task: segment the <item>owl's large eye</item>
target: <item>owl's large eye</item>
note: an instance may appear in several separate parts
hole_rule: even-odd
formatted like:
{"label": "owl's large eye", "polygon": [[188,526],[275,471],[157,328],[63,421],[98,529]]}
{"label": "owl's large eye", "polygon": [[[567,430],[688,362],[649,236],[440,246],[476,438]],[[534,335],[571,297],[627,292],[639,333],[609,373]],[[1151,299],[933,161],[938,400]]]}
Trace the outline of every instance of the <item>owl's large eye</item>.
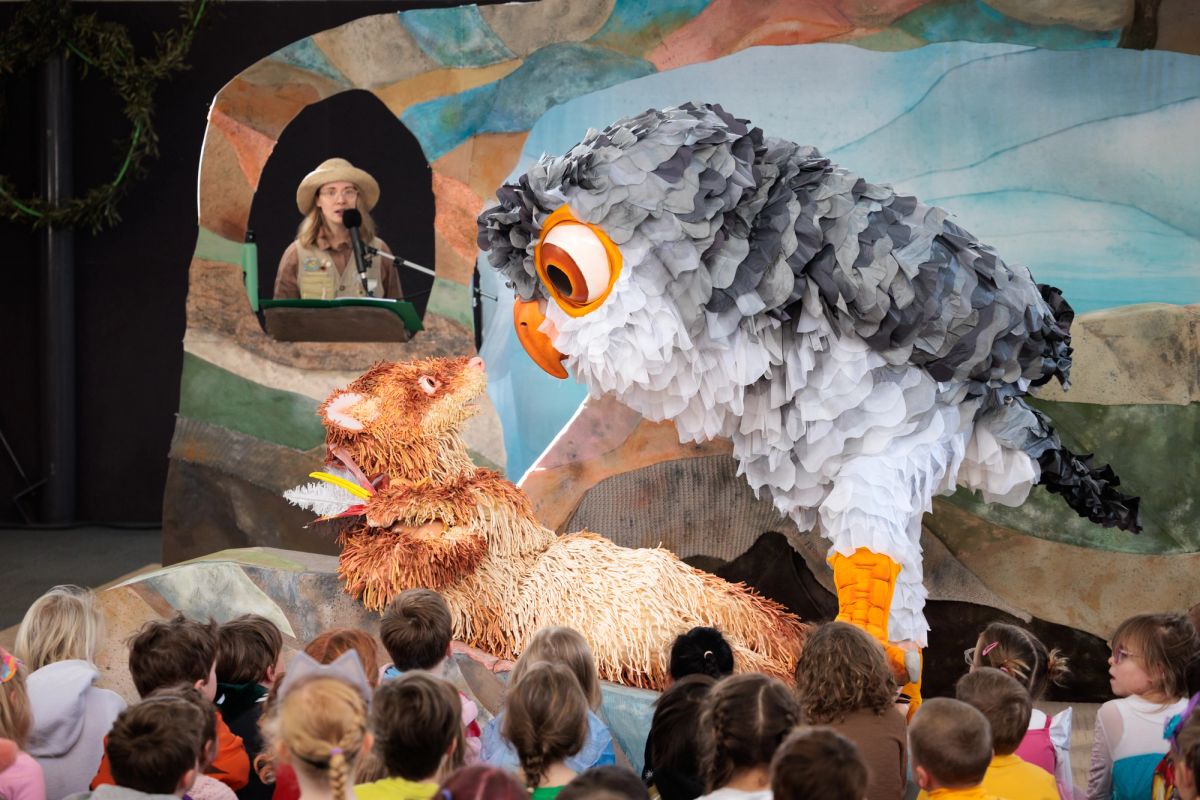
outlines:
{"label": "owl's large eye", "polygon": [[536,264],[539,275],[553,298],[569,315],[578,316],[586,313],[601,303],[610,291],[620,268],[620,252],[602,231],[590,225],[575,220],[567,207],[563,205],[547,219],[536,253]]}

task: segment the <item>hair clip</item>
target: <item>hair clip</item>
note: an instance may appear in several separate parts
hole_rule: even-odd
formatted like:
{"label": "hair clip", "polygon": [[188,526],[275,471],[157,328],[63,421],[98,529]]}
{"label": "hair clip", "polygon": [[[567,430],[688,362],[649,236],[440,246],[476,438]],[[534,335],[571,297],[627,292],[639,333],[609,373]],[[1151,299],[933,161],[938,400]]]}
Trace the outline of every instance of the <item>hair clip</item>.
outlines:
{"label": "hair clip", "polygon": [[998,640],[987,645],[980,653],[981,657],[985,657],[1000,644]]}
{"label": "hair clip", "polygon": [[0,685],[7,683],[16,676],[22,663],[13,655],[0,647]]}
{"label": "hair clip", "polygon": [[705,650],[703,654],[702,658],[706,660],[714,655],[713,651],[709,650]]}
{"label": "hair clip", "polygon": [[343,681],[358,691],[369,706],[372,692],[360,659],[356,651],[348,650],[330,664],[321,664],[303,652],[297,653],[290,663],[286,672],[286,676],[279,690],[278,698],[281,702],[290,692],[312,679],[321,678],[330,678]]}
{"label": "hair clip", "polygon": [[330,749],[330,758],[336,755],[344,755],[343,748],[335,747]]}

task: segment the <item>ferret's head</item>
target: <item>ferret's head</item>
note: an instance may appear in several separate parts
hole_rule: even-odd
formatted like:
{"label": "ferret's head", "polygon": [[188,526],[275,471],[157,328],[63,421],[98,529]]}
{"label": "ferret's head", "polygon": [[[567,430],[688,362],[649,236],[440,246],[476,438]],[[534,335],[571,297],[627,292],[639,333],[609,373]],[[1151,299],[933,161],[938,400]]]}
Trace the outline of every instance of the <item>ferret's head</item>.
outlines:
{"label": "ferret's head", "polygon": [[379,362],[346,387],[330,396],[319,408],[319,414],[326,429],[328,448],[341,447],[348,451],[367,474],[381,473],[400,474],[447,454],[441,451],[462,447],[458,435],[464,422],[478,411],[474,401],[485,391],[487,379],[483,361],[478,357],[435,358],[406,362]]}

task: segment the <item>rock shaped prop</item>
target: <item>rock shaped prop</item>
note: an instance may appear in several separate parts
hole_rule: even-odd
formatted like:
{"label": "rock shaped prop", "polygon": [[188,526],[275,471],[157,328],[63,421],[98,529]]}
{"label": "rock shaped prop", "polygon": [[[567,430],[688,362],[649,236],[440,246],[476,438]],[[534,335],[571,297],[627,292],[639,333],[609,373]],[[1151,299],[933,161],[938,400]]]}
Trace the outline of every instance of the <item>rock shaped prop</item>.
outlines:
{"label": "rock shaped prop", "polygon": [[565,378],[570,370],[597,396],[609,393],[653,421],[672,420],[684,443],[729,436],[740,472],[757,492],[765,488],[778,508],[804,530],[817,528],[828,539],[842,618],[860,624],[886,644],[894,670],[915,682],[920,670],[910,649],[927,643],[920,543],[921,519],[935,495],[953,491],[957,482],[981,492],[986,500],[1018,505],[1039,482],[1095,523],[1137,531],[1137,500],[1120,494],[1114,473],[1064,449],[1047,417],[1023,401],[1028,389],[1055,379],[1067,386],[1072,311],[1057,289],[1036,284],[1026,267],[1007,263],[936,209],[837,167],[812,147],[772,138],[714,105],[686,105],[618,121],[556,158],[546,157],[497,192],[500,203],[479,216],[479,245],[518,295],[514,320],[521,343],[547,372]]}
{"label": "rock shaped prop", "polygon": [[589,531],[560,536],[537,523],[525,494],[495,471],[474,467],[460,434],[487,384],[482,359],[462,358],[379,364],[324,402],[319,411],[327,431],[329,471],[312,474],[320,480],[285,493],[286,498],[327,518],[357,518],[341,535],[340,572],[346,591],[370,609],[382,610],[396,593],[415,586],[436,589],[446,598],[452,612],[455,638],[504,659],[516,657],[537,629],[562,624],[579,630],[591,644],[603,679],[645,688],[660,688],[666,683],[668,650],[675,636],[698,624],[719,627],[729,640],[739,669],[760,671],[790,680],[806,628],[797,617],[752,591],[686,565],[666,549],[625,549]]}

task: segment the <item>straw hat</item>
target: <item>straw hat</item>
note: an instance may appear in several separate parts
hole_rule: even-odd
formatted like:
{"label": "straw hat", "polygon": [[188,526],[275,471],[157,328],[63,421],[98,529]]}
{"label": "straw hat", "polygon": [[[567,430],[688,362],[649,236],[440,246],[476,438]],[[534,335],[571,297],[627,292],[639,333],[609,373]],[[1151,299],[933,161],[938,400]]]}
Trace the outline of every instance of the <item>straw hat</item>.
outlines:
{"label": "straw hat", "polygon": [[343,181],[355,184],[361,193],[367,210],[371,210],[379,200],[380,191],[377,181],[367,172],[354,166],[343,158],[332,158],[323,162],[314,170],[306,175],[298,187],[296,196],[297,206],[301,214],[308,214],[314,206],[316,193],[323,185],[334,182]]}

